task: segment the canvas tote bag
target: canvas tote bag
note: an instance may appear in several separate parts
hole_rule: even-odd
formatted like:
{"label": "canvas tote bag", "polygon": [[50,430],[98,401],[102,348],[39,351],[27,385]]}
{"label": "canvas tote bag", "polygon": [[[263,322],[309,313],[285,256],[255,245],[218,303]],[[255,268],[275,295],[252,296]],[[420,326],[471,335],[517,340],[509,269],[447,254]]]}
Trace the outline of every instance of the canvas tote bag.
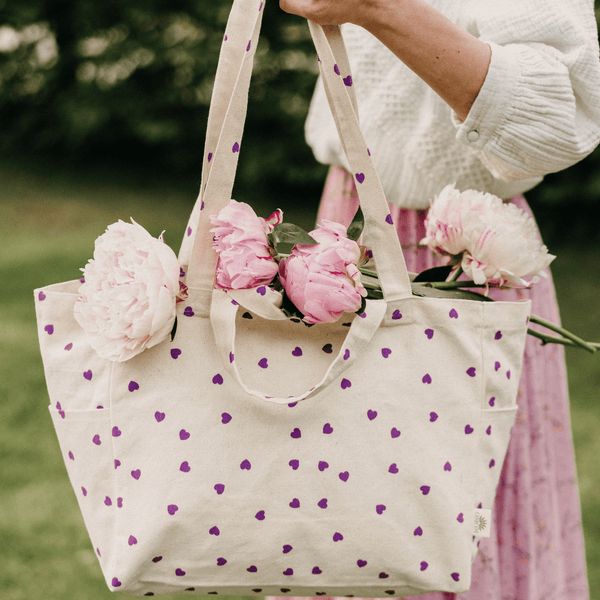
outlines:
{"label": "canvas tote bag", "polygon": [[211,107],[200,196],[192,215],[180,257],[190,297],[178,306],[177,335],[123,363],[99,359],[72,315],[80,281],[55,284],[35,291],[39,336],[50,400],[50,410],[67,470],[109,589],[139,595],[178,593],[253,595],[404,596],[439,590],[459,593],[469,589],[472,555],[476,552],[475,519],[491,508],[513,420],[530,303],[499,303],[413,296],[400,246],[353,109],[352,80],[338,29],[310,25],[333,110],[353,169],[386,300],[369,300],[364,315],[345,314],[337,323],[308,327],[275,309],[268,288],[228,292],[213,289],[216,256],[211,246],[210,220],[230,199],[245,114],[248,87],[264,3],[257,0],[235,0],[227,27]]}

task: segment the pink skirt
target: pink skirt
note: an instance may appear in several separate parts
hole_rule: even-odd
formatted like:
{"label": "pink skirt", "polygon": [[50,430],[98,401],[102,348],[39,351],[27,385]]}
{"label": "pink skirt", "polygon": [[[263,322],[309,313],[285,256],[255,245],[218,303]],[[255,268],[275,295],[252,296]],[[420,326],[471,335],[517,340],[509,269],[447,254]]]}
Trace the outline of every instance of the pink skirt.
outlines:
{"label": "pink skirt", "polygon": [[[471,590],[464,594],[433,593],[417,597],[425,600],[585,600],[589,598],[579,496],[572,439],[564,349],[557,345],[541,346],[539,341],[528,335],[518,398],[519,407],[495,500],[491,537],[482,539],[473,566]],[[391,206],[391,213],[399,235],[409,271],[418,272],[446,261],[418,243],[425,235],[424,221],[428,211],[403,209]],[[358,200],[352,177],[342,168],[332,166],[325,187],[318,218],[349,224],[358,206]],[[497,299],[512,300],[527,298],[532,300],[532,313],[555,323],[560,320],[552,278],[549,274],[529,290],[492,291],[489,295]],[[530,209],[522,195],[511,200],[530,215]]]}

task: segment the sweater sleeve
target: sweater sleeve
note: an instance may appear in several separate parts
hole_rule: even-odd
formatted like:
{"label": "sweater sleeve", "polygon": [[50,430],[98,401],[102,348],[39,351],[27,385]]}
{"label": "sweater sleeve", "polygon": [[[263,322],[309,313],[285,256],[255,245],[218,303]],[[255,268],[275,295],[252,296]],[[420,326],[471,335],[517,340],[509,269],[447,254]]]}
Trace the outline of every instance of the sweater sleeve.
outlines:
{"label": "sweater sleeve", "polygon": [[475,0],[471,14],[474,18],[470,29],[491,47],[492,55],[487,77],[465,121],[461,123],[455,118],[458,140],[471,148],[495,177],[505,181],[515,181],[562,170],[579,161],[593,151],[600,141],[600,63],[597,31],[592,0]]}

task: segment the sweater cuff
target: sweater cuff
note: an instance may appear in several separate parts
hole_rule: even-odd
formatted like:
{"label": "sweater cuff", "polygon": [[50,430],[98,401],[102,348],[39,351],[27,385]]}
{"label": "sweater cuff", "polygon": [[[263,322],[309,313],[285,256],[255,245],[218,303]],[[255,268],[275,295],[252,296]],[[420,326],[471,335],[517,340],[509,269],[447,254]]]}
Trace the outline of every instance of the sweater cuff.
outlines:
{"label": "sweater cuff", "polygon": [[510,105],[512,95],[520,75],[520,68],[517,55],[506,48],[491,42],[487,42],[491,49],[491,60],[485,80],[464,122],[460,121],[455,113],[451,114],[454,124],[457,128],[456,139],[475,150],[484,151],[486,146],[497,133]]}

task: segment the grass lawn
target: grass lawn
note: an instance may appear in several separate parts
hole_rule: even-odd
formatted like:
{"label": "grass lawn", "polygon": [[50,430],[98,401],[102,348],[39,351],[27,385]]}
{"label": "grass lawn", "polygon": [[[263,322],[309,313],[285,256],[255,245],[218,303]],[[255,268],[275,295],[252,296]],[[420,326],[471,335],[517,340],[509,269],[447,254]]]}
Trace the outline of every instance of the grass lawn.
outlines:
{"label": "grass lawn", "polygon": [[[0,406],[0,516],[0,596],[9,600],[98,600],[115,597],[107,591],[71,490],[47,409],[48,401],[37,339],[32,290],[37,287],[79,277],[79,270],[92,255],[94,239],[112,222],[133,218],[155,235],[166,229],[165,240],[177,250],[195,197],[197,182],[173,186],[150,179],[116,181],[113,177],[67,175],[0,165]],[[572,419],[580,481],[592,600],[600,600],[600,472],[596,463],[600,452],[600,358],[575,349],[568,352],[572,401]],[[600,342],[600,280],[597,275],[600,249],[554,249],[558,256],[554,270],[565,326],[585,337]],[[314,213],[301,207],[282,205],[289,220],[310,228]],[[264,217],[277,207],[277,203],[259,211]]]}

